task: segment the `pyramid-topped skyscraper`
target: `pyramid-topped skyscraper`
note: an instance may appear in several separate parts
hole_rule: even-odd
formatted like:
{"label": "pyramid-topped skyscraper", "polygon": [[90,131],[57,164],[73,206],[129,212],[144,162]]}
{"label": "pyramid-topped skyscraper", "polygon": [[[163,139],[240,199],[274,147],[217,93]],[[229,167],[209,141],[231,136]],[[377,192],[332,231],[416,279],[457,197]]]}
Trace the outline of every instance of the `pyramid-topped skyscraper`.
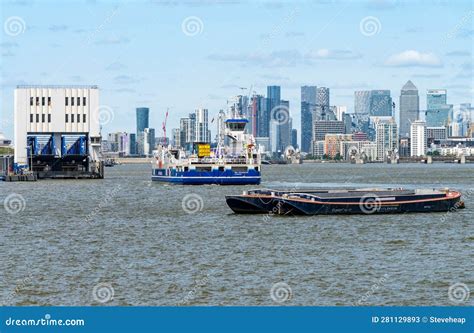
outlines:
{"label": "pyramid-topped skyscraper", "polygon": [[411,123],[419,119],[419,99],[418,90],[416,86],[410,80],[402,87],[401,91],[399,107],[400,112],[399,115],[399,124],[400,128],[399,131],[400,137],[410,137],[410,127]]}

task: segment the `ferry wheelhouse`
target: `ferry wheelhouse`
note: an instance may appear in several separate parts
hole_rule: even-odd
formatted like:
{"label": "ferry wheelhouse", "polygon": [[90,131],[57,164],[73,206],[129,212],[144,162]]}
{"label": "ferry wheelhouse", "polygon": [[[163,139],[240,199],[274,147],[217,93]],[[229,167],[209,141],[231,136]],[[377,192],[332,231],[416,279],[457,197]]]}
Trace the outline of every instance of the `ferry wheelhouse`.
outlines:
{"label": "ferry wheelhouse", "polygon": [[159,146],[154,155],[152,174],[152,180],[187,185],[202,185],[206,184],[235,185],[260,184],[261,178],[261,157],[252,135],[246,134],[244,129],[249,120],[241,118],[234,118],[225,120],[225,130],[227,145],[220,143],[212,150],[209,143],[194,143],[193,153],[188,154],[181,148]]}

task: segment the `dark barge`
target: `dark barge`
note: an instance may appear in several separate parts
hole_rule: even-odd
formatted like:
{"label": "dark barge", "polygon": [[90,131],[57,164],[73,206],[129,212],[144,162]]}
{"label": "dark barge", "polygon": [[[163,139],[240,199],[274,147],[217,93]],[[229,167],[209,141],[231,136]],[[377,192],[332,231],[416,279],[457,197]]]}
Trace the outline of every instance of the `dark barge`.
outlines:
{"label": "dark barge", "polygon": [[236,213],[243,214],[264,214],[295,215],[360,214],[390,213],[445,212],[464,208],[464,203],[461,199],[461,192],[449,190],[419,190],[397,189],[317,189],[315,190],[293,190],[289,191],[281,190],[258,190],[246,191],[241,195],[226,196],[227,205]]}

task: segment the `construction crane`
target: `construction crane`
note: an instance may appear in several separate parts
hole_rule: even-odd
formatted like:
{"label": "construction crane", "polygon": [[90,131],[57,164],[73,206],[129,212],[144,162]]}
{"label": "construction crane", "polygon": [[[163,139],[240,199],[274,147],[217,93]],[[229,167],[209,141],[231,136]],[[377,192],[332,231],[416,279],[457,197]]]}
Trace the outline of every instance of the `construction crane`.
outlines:
{"label": "construction crane", "polygon": [[165,114],[165,119],[162,124],[162,128],[164,133],[163,145],[166,145],[167,143],[167,139],[166,128],[167,120],[169,112],[169,108],[167,108],[166,115]]}

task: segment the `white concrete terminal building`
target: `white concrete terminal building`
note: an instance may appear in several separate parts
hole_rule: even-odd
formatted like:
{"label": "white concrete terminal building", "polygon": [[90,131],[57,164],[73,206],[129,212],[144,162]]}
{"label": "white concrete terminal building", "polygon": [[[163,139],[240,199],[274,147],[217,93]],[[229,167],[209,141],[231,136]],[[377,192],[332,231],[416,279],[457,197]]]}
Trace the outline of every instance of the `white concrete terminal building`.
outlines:
{"label": "white concrete terminal building", "polygon": [[[59,175],[67,169],[69,175],[76,173],[98,175],[103,175],[100,171],[100,155],[101,139],[99,119],[99,90],[97,86],[79,86],[25,85],[16,87],[14,94],[14,124],[15,162],[19,167],[28,165],[31,170],[41,172],[46,171],[50,174]],[[46,138],[47,144],[40,142],[39,138]],[[72,147],[74,143],[80,146],[79,150]],[[79,138],[83,141],[74,142],[75,138]],[[69,144],[72,139],[73,144]]]}

